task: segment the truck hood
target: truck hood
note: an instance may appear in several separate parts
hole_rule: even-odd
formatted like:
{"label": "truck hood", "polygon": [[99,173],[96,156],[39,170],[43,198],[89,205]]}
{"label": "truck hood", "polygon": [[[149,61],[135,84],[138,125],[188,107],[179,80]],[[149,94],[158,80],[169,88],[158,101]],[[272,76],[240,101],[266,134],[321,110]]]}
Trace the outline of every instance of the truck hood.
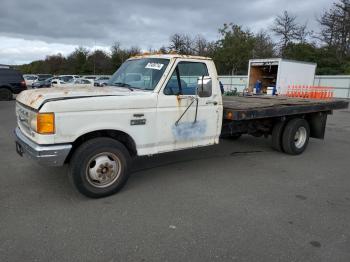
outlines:
{"label": "truck hood", "polygon": [[32,108],[37,109],[47,100],[60,100],[77,98],[90,97],[110,96],[114,96],[141,95],[147,93],[144,91],[136,90],[132,91],[125,88],[113,87],[56,87],[52,88],[45,88],[29,90],[24,91],[19,94],[16,99],[19,102]]}

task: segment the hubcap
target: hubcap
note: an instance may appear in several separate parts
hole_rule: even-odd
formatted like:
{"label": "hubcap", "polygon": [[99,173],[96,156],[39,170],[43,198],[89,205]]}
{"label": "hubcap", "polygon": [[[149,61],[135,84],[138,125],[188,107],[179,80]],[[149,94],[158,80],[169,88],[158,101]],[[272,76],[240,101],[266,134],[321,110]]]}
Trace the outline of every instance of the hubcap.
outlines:
{"label": "hubcap", "polygon": [[301,126],[301,128],[300,126],[295,134],[294,139],[295,146],[300,149],[301,148],[303,147],[306,141],[307,136],[307,132],[305,128],[306,127]]}
{"label": "hubcap", "polygon": [[87,180],[92,186],[101,188],[110,186],[119,178],[121,171],[121,163],[119,159],[115,154],[106,152],[105,153],[101,153],[94,156],[89,160],[86,171],[86,176]]}

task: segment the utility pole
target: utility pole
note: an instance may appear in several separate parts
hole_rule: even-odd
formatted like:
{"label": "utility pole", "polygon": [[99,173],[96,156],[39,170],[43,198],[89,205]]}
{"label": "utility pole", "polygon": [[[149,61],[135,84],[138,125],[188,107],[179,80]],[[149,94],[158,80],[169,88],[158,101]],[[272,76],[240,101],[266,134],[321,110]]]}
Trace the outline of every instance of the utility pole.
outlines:
{"label": "utility pole", "polygon": [[95,66],[96,62],[96,38],[94,41],[94,49],[93,64],[93,72],[95,76],[96,74],[96,64]]}

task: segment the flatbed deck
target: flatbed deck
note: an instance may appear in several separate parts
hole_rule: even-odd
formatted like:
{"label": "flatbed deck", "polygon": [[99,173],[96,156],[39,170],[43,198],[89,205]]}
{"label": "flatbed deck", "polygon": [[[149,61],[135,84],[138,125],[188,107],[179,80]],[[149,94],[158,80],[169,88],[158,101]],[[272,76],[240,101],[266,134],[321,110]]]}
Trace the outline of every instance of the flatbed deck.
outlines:
{"label": "flatbed deck", "polygon": [[277,117],[317,112],[325,112],[340,109],[348,108],[350,101],[337,99],[319,100],[299,98],[295,98],[271,96],[223,96],[224,119],[229,120],[236,121]]}

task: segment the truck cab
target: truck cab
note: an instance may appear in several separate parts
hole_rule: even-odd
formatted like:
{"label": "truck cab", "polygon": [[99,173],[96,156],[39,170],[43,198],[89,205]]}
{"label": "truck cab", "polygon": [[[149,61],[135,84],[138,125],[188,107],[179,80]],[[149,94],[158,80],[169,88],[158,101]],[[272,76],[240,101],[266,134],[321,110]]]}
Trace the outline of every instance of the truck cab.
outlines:
{"label": "truck cab", "polygon": [[[66,163],[70,163],[73,180],[82,193],[91,196],[102,196],[115,192],[124,182],[116,183],[114,179],[121,173],[126,173],[131,157],[155,154],[215,144],[219,142],[223,113],[222,97],[215,65],[211,58],[176,55],[144,55],[131,58],[124,63],[110,79],[107,87],[75,88],[55,88],[26,91],[17,97],[16,113],[18,125],[16,129],[17,143],[17,151],[21,154],[25,153],[45,165],[60,166]],[[108,146],[119,149],[118,153],[100,152],[105,145],[106,138]],[[91,150],[93,147],[94,155],[86,153]]]}

